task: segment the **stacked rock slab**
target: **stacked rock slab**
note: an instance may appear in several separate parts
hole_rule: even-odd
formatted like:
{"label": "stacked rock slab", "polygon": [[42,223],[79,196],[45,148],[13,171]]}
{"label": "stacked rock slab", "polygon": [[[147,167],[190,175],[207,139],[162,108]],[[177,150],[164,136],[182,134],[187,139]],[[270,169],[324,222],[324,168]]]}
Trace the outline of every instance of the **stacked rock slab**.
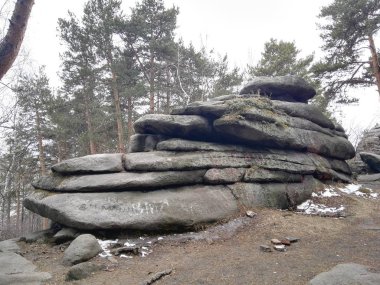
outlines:
{"label": "stacked rock slab", "polygon": [[[366,163],[366,157],[371,157],[366,154],[380,155],[380,125],[376,125],[376,126],[369,130],[365,132],[357,147],[357,153],[354,159],[350,160],[350,165],[354,173],[361,174],[374,173],[378,171]],[[360,154],[365,153],[364,155]],[[362,159],[362,155],[364,159]]]}
{"label": "stacked rock slab", "polygon": [[84,229],[170,230],[192,228],[198,225],[222,221],[238,215],[245,209],[259,207],[291,208],[307,199],[325,181],[350,181],[351,172],[345,160],[353,157],[355,153],[341,127],[336,126],[315,107],[306,102],[315,95],[315,91],[302,79],[295,77],[257,78],[243,89],[243,94],[221,96],[206,102],[195,102],[183,108],[174,110],[170,115],[155,114],[145,115],[134,123],[136,134],[132,137],[127,154],[107,154],[87,156],[68,160],[53,166],[51,175],[41,178],[34,183],[35,193],[23,202],[27,208],[65,226]]}

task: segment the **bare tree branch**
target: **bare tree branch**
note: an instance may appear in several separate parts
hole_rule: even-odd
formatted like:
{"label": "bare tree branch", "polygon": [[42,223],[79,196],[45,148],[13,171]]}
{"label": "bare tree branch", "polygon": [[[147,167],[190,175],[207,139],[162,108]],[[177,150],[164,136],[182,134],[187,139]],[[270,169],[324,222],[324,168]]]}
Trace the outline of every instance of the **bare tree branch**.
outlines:
{"label": "bare tree branch", "polygon": [[15,60],[18,54],[23,40],[31,10],[35,0],[17,0],[10,23],[7,33],[4,38],[0,42],[0,79],[4,78],[3,77],[10,68]]}

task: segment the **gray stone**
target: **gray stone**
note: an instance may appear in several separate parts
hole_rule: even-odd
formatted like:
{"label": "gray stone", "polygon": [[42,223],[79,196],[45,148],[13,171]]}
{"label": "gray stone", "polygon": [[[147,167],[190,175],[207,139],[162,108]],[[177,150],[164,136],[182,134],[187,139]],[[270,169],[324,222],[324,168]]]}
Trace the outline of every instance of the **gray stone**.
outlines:
{"label": "gray stone", "polygon": [[59,231],[53,236],[53,242],[57,244],[60,244],[69,241],[73,240],[80,235],[78,231],[76,229],[70,228],[64,228]]}
{"label": "gray stone", "polygon": [[212,168],[207,171],[204,177],[204,182],[208,184],[228,184],[237,182],[241,181],[243,177],[245,172],[245,168],[228,168],[218,169]]}
{"label": "gray stone", "polygon": [[226,144],[211,142],[198,141],[181,139],[170,139],[159,142],[157,145],[157,151],[174,151],[176,152],[181,151],[185,152],[204,151],[226,151],[247,152],[258,152],[258,150],[256,149],[240,145]]}
{"label": "gray stone", "polygon": [[210,136],[212,132],[212,127],[208,121],[208,120],[200,116],[193,116],[195,115],[187,116],[174,115],[154,114],[150,114],[142,117],[137,120],[134,124],[135,131],[138,133],[155,134],[163,135],[172,137],[187,138],[194,138],[198,137],[202,138]]}
{"label": "gray stone", "polygon": [[259,94],[270,97],[271,99],[284,101],[297,102],[303,102],[305,103],[316,95],[316,90],[303,79],[299,77],[295,76],[278,76],[276,77],[256,77],[245,86],[240,92],[240,94]]}
{"label": "gray stone", "polygon": [[260,245],[260,250],[264,252],[272,252],[272,248],[270,246],[264,245]]}
{"label": "gray stone", "polygon": [[246,182],[261,182],[265,183],[270,182],[284,182],[282,183],[291,182],[302,182],[303,176],[299,174],[294,174],[283,171],[275,171],[261,168],[253,167],[246,170],[243,181]]}
{"label": "gray stone", "polygon": [[251,121],[239,118],[227,116],[214,121],[214,127],[217,133],[237,140],[246,142],[249,145],[259,145],[265,147],[270,147],[284,149],[291,149],[316,153],[325,156],[340,159],[347,159],[352,158],[355,154],[355,150],[348,140],[339,136],[332,137],[328,135],[319,132],[289,127],[281,124],[266,123],[262,124],[261,122]]}
{"label": "gray stone", "polygon": [[0,252],[9,252],[18,253],[20,252],[20,248],[17,243],[15,239],[12,239],[8,240],[0,241]]}
{"label": "gray stone", "polygon": [[276,251],[285,252],[286,250],[286,246],[284,245],[275,245],[273,246]]}
{"label": "gray stone", "polygon": [[322,127],[330,129],[335,129],[334,123],[321,112],[315,105],[311,105],[303,103],[292,102],[276,101],[272,101],[273,106],[277,109],[284,112],[289,116],[302,118],[310,121]]}
{"label": "gray stone", "polygon": [[215,118],[223,116],[228,110],[228,105],[224,104],[226,103],[222,101],[202,101],[198,102],[194,102],[186,106],[186,107],[174,109],[171,113],[173,115],[197,115],[209,118]]}
{"label": "gray stone", "polygon": [[372,170],[376,172],[380,172],[380,155],[374,154],[375,153],[364,152],[360,152],[359,154],[361,158]]}
{"label": "gray stone", "polygon": [[380,274],[370,272],[367,267],[359,264],[351,263],[345,264],[339,264],[334,267],[329,271],[322,273],[313,278],[308,284],[311,285],[372,285],[376,285],[380,284]]}
{"label": "gray stone", "polygon": [[47,176],[43,177],[38,181],[34,182],[33,186],[38,189],[62,192],[99,192],[125,190],[123,191],[139,189],[152,189],[176,185],[188,185],[201,183],[206,170],[199,170],[197,171],[183,171],[179,172],[175,171],[135,173],[130,172],[106,174],[85,175],[73,176]]}
{"label": "gray stone", "polygon": [[18,285],[22,284],[29,285],[38,285],[50,279],[52,276],[48,273],[35,271],[36,267],[29,261],[17,254],[12,252],[0,252],[0,284]]}
{"label": "gray stone", "polygon": [[349,161],[349,163],[354,173],[359,174],[364,174],[373,173],[373,170],[361,159],[360,154],[362,152],[366,152],[375,154],[380,156],[380,125],[376,125],[375,127],[371,129],[364,132],[362,138],[358,144],[355,158]]}
{"label": "gray stone", "polygon": [[86,278],[90,276],[95,272],[102,270],[103,266],[89,262],[85,262],[83,263],[77,264],[71,267],[68,272],[66,276],[66,280],[68,281],[77,280],[81,280]]}
{"label": "gray stone", "polygon": [[268,183],[264,184],[254,183],[239,183],[228,185],[234,195],[243,206],[248,208],[265,207],[285,209],[292,208],[310,198],[312,192],[322,188],[324,185],[317,180],[310,176],[306,176],[302,183]]}
{"label": "gray stone", "polygon": [[156,147],[157,143],[164,139],[165,139],[165,137],[160,135],[142,134],[135,134],[131,136],[130,141],[128,145],[128,152],[143,152],[152,151],[156,149]]}
{"label": "gray stone", "polygon": [[52,229],[46,229],[48,230],[43,230],[30,233],[29,233],[24,236],[20,238],[20,241],[23,241],[27,243],[41,242],[45,242],[49,240],[53,235],[54,234]]}
{"label": "gray stone", "polygon": [[380,173],[376,173],[378,174],[369,174],[365,175],[367,174],[360,175],[357,177],[357,181],[360,182],[370,182],[379,181],[380,179]]}
{"label": "gray stone", "polygon": [[124,192],[58,194],[54,195],[37,192],[36,197],[32,195],[25,199],[24,206],[28,209],[52,220],[69,227],[78,228],[86,230],[101,229],[165,230],[181,228],[191,228],[198,224],[210,223],[226,219],[238,213],[237,203],[230,190],[224,186],[204,186],[199,185],[149,192]]}
{"label": "gray stone", "polygon": [[69,159],[61,162],[52,166],[52,171],[64,174],[92,173],[110,173],[119,172],[123,171],[122,158],[123,154],[113,153],[115,154],[99,154],[89,155],[81,157]]}
{"label": "gray stone", "polygon": [[337,160],[324,158],[316,154],[291,151],[269,150],[256,150],[256,152],[238,152],[234,151],[216,152],[211,151],[207,152],[191,152],[175,153],[167,151],[159,151],[143,153],[130,153],[125,156],[125,168],[131,171],[156,171],[187,170],[217,168],[246,168],[254,166],[272,170],[284,171],[297,174],[311,174],[316,173],[320,174],[327,179],[333,178],[337,180],[350,181],[350,178],[345,175],[344,171],[349,171],[348,167],[344,162],[338,163]]}
{"label": "gray stone", "polygon": [[72,265],[87,261],[98,255],[99,253],[103,251],[97,240],[93,235],[89,234],[84,234],[79,236],[71,242],[70,246],[65,250],[62,263],[65,265]]}

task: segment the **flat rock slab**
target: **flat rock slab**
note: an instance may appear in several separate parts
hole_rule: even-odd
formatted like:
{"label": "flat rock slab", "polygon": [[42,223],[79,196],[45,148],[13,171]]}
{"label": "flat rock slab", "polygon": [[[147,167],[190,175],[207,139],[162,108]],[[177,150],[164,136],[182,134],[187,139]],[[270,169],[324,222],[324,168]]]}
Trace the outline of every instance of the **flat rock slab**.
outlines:
{"label": "flat rock slab", "polygon": [[0,252],[0,284],[8,284],[10,285],[15,284],[36,285],[41,284],[51,278],[51,276],[49,273],[41,272],[35,272],[36,266],[26,259],[15,253],[11,252]]}
{"label": "flat rock slab", "polygon": [[375,173],[377,174],[366,174],[360,175],[357,177],[357,181],[360,182],[371,182],[380,181],[380,173]]}
{"label": "flat rock slab", "polygon": [[305,103],[316,95],[316,90],[303,79],[299,77],[295,76],[278,76],[276,77],[256,77],[245,86],[240,92],[240,94],[259,94],[270,98],[276,100],[288,101],[293,102],[303,102]]}
{"label": "flat rock slab", "polygon": [[192,115],[186,116],[175,115],[153,114],[148,114],[138,119],[134,124],[134,128],[136,133],[147,134],[155,134],[168,136],[172,137],[189,138],[210,136],[212,132],[212,127],[208,121],[204,117]]}
{"label": "flat rock slab", "polygon": [[292,208],[310,198],[312,192],[317,191],[323,187],[323,184],[311,176],[305,176],[303,183],[267,183],[263,184],[257,183],[236,183],[228,186],[234,194],[234,195],[243,206],[249,208],[262,207],[266,207],[284,209]]}
{"label": "flat rock slab", "polygon": [[65,226],[87,230],[98,229],[118,229],[151,230],[171,230],[181,228],[191,228],[197,224],[210,223],[229,218],[238,212],[237,202],[229,189],[224,186],[190,186],[149,192],[126,192],[57,194],[53,195],[46,192],[46,196],[36,193],[35,199],[31,196],[24,201],[24,206],[30,210]]}
{"label": "flat rock slab", "polygon": [[12,239],[10,240],[5,240],[0,242],[0,252],[11,252],[18,253],[20,250],[20,248],[17,243],[16,240]]}
{"label": "flat rock slab", "polygon": [[199,170],[197,171],[178,171],[156,172],[135,173],[129,172],[106,174],[83,175],[69,176],[59,176],[55,175],[42,177],[37,181],[33,183],[33,186],[38,189],[62,192],[95,192],[114,191],[143,190],[159,188],[170,186],[187,185],[197,184],[202,182],[206,170]]}
{"label": "flat rock slab", "polygon": [[246,168],[254,166],[272,170],[285,171],[289,173],[304,174],[322,173],[329,177],[333,177],[339,180],[348,181],[351,179],[344,174],[349,174],[350,170],[346,163],[342,161],[331,159],[327,159],[316,154],[296,152],[294,151],[282,152],[284,151],[257,150],[257,152],[238,152],[234,151],[218,152],[209,151],[189,152],[181,152],[159,151],[143,153],[130,153],[125,155],[125,168],[131,171],[157,171],[188,170],[218,168]]}
{"label": "flat rock slab", "polygon": [[380,155],[374,154],[375,153],[364,152],[360,152],[359,154],[361,158],[370,168],[376,172],[380,172]]}
{"label": "flat rock slab", "polygon": [[340,264],[331,269],[330,271],[321,273],[312,279],[309,283],[309,285],[372,285],[376,285],[380,284],[380,274],[368,271],[368,268],[362,265],[353,263],[346,264]]}
{"label": "flat rock slab", "polygon": [[269,123],[263,124],[257,121],[249,120],[226,116],[214,121],[214,128],[218,134],[244,142],[250,146],[258,146],[285,149],[290,149],[315,153],[328,157],[340,159],[349,159],[355,156],[355,150],[351,143],[346,138],[338,136],[331,136],[320,132],[292,127],[279,123]]}
{"label": "flat rock slab", "polygon": [[52,171],[64,174],[95,173],[120,172],[124,170],[123,168],[122,159],[123,154],[115,153],[117,154],[101,154],[89,155],[81,157],[69,159],[59,163],[52,166]]}

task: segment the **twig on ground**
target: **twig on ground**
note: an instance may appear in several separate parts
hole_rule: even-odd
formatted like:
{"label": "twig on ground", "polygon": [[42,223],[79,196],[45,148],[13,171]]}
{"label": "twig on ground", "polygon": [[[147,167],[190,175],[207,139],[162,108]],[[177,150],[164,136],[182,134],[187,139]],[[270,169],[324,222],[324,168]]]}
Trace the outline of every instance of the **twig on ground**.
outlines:
{"label": "twig on ground", "polygon": [[167,269],[167,270],[159,272],[156,273],[147,280],[141,283],[141,285],[148,285],[152,284],[160,279],[165,276],[171,274],[173,270],[171,269]]}

